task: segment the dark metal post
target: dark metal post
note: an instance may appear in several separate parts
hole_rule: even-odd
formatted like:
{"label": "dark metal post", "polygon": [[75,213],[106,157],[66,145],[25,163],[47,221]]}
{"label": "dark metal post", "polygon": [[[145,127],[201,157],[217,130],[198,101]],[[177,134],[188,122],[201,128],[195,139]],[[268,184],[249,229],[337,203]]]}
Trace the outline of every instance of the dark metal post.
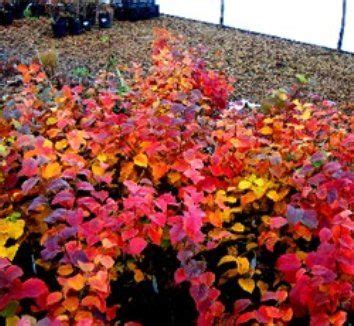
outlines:
{"label": "dark metal post", "polygon": [[221,0],[221,5],[220,20],[220,26],[223,27],[224,25],[224,11],[225,7],[224,0]]}
{"label": "dark metal post", "polygon": [[341,26],[340,30],[338,43],[337,46],[337,50],[341,51],[342,47],[343,39],[345,30],[346,16],[346,12],[347,2],[348,1],[344,0],[342,2],[342,13]]}

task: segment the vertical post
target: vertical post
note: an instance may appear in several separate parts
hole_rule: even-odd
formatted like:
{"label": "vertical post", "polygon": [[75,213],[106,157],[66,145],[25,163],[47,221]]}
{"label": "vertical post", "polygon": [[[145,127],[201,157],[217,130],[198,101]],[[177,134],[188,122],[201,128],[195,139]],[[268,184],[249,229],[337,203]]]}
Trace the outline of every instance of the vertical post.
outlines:
{"label": "vertical post", "polygon": [[224,0],[220,0],[221,2],[221,6],[220,10],[221,8],[220,15],[220,27],[224,27],[224,13],[225,5]]}
{"label": "vertical post", "polygon": [[343,40],[345,28],[346,18],[346,12],[347,2],[346,0],[342,0],[342,13],[341,26],[340,30],[338,43],[337,46],[337,50],[341,51],[342,47]]}

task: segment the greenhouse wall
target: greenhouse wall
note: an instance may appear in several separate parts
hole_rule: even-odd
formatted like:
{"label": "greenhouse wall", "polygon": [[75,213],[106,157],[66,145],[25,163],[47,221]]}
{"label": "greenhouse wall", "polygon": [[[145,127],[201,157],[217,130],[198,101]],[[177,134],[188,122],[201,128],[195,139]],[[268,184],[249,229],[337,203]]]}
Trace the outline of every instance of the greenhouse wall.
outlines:
{"label": "greenhouse wall", "polygon": [[[342,15],[342,0],[233,0],[224,0],[225,4],[224,17],[224,25],[255,32],[284,38],[335,49],[337,47]],[[173,0],[158,0],[160,7],[162,13],[217,24],[220,22],[220,8],[221,0],[180,0],[177,2]],[[342,49],[350,52],[354,52],[354,0],[347,0],[346,30],[345,30]]]}
{"label": "greenhouse wall", "polygon": [[347,0],[347,8],[346,23],[346,27],[344,35],[343,44],[343,50],[354,53],[354,0]]}

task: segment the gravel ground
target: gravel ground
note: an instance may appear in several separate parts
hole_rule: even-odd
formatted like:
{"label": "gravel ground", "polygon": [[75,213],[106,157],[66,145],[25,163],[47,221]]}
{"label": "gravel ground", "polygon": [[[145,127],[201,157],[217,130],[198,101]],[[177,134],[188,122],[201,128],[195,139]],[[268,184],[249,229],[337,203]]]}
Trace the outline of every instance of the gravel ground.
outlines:
{"label": "gravel ground", "polygon": [[[59,54],[59,66],[58,71],[62,73],[70,73],[76,67],[88,67],[92,73],[105,66],[110,55],[116,56],[119,64],[130,64],[135,61],[143,63],[144,67],[149,67],[150,61],[149,51],[152,39],[152,27],[165,27],[172,31],[177,31],[185,36],[187,44],[192,46],[203,44],[208,50],[204,55],[207,63],[212,67],[221,69],[237,79],[235,86],[235,98],[246,98],[256,102],[261,100],[269,89],[290,86],[295,80],[295,74],[304,74],[310,78],[309,89],[315,93],[329,99],[343,103],[354,101],[354,54],[340,53],[315,46],[306,45],[289,41],[227,28],[223,29],[208,24],[172,17],[164,16],[158,19],[133,23],[129,22],[115,22],[113,28],[106,30],[95,29],[85,34],[58,40],[52,38],[49,21],[45,19],[35,20],[23,20],[8,28],[0,27],[0,60],[13,56],[17,56],[22,60],[27,60],[36,54],[37,50],[41,51],[55,46]],[[6,77],[0,75],[0,82],[4,85]]]}

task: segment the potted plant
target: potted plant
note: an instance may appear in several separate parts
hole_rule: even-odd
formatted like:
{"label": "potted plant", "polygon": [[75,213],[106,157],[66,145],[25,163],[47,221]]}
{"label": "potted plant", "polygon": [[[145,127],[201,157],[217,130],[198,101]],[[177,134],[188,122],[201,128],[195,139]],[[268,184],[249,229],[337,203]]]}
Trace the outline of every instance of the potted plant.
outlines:
{"label": "potted plant", "polygon": [[85,4],[84,9],[85,7],[85,19],[89,20],[91,26],[94,26],[96,22],[97,11],[95,3],[87,3],[89,4]]}
{"label": "potted plant", "polygon": [[45,16],[46,12],[46,10],[44,2],[41,0],[38,1],[33,3],[32,3],[30,8],[31,12],[31,16],[36,17]]}
{"label": "potted plant", "polygon": [[68,33],[68,21],[66,16],[65,15],[64,10],[64,6],[63,4],[59,4],[54,8],[54,12],[52,18],[52,30],[55,38],[60,38],[66,36]]}
{"label": "potted plant", "polygon": [[110,5],[109,0],[102,0],[102,2],[100,6],[100,9],[98,17],[99,25],[100,28],[109,28],[112,26],[113,16],[114,13],[112,8]]}
{"label": "potted plant", "polygon": [[13,15],[14,19],[22,19],[24,16],[24,11],[27,5],[27,1],[16,0],[13,4],[12,8],[13,12]]}
{"label": "potted plant", "polygon": [[78,35],[83,33],[84,31],[81,19],[75,15],[71,16],[70,14],[67,18],[68,26],[68,30],[71,35]]}
{"label": "potted plant", "polygon": [[92,25],[94,25],[95,21],[96,11],[89,11],[89,4],[85,1],[82,6],[82,8],[80,17],[82,28],[84,31],[88,31],[90,30]]}
{"label": "potted plant", "polygon": [[0,8],[0,25],[7,26],[12,24],[13,20],[13,8],[10,2],[6,0]]}

